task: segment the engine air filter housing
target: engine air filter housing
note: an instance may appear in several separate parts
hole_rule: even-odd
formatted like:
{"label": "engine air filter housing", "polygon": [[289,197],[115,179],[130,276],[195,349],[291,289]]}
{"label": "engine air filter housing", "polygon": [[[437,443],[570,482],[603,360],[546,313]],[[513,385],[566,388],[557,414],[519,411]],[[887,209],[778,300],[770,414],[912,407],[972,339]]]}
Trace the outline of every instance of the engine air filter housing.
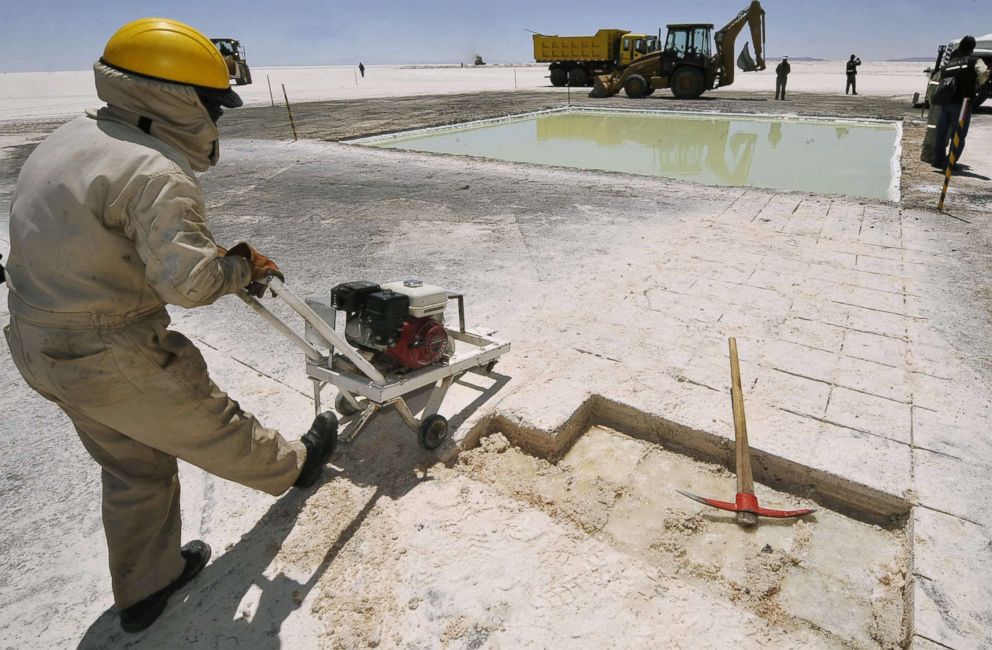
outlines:
{"label": "engine air filter housing", "polygon": [[448,291],[440,286],[425,284],[418,280],[407,280],[384,283],[381,288],[409,297],[409,314],[414,317],[437,316],[444,313],[448,298]]}

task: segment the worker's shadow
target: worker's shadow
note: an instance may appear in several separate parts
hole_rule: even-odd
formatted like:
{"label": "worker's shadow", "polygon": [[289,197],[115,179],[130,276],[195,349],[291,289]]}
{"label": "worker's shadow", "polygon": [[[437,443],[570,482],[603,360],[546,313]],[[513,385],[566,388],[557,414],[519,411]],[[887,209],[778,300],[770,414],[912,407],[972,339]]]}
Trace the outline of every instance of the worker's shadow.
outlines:
{"label": "worker's shadow", "polygon": [[[990,177],[971,171],[971,167],[969,165],[962,163],[958,163],[953,172],[953,177],[959,177],[970,178],[984,181],[988,181],[992,180]],[[935,173],[945,173],[944,170],[939,169],[935,169]]]}
{"label": "worker's shadow", "polygon": [[[89,627],[78,648],[156,647],[169,648],[186,645],[203,645],[208,647],[281,648],[279,636],[283,622],[305,603],[307,597],[383,496],[397,500],[426,479],[423,470],[437,461],[437,453],[421,450],[414,435],[391,408],[378,415],[355,441],[340,446],[319,487],[304,492],[294,488],[278,499],[248,532],[228,550],[215,549],[215,559],[191,584],[173,596],[165,613],[151,628],[134,636],[122,633],[116,609],[108,609]],[[312,544],[328,543],[326,552],[307,580],[300,582],[280,572],[271,578],[264,575],[294,528],[309,496],[319,489],[333,489],[329,483],[344,479],[355,485],[376,488],[364,502],[356,505],[353,499],[343,499],[339,507],[357,509],[345,526],[333,528],[326,541],[314,535],[320,531],[307,531]],[[496,374],[492,387],[479,387],[482,394],[450,419],[453,429],[506,384],[510,378]],[[426,404],[430,391],[419,391],[407,401],[415,413]]]}

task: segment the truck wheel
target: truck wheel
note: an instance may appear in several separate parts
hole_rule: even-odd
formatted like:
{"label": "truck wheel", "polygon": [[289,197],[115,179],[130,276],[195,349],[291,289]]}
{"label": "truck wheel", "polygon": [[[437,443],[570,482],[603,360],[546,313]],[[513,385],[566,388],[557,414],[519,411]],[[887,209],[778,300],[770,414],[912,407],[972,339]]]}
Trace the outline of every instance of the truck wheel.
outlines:
{"label": "truck wheel", "polygon": [[567,82],[568,76],[565,70],[560,68],[554,68],[550,70],[550,81],[553,86],[558,87],[564,86]]}
{"label": "truck wheel", "polygon": [[976,108],[982,105],[989,97],[992,92],[992,83],[986,83],[982,88],[977,91],[976,96],[974,102],[974,107]]}
{"label": "truck wheel", "polygon": [[674,96],[679,99],[695,99],[703,94],[705,82],[701,71],[696,68],[683,66],[677,69],[672,76],[670,83],[671,90]]}
{"label": "truck wheel", "polygon": [[649,88],[647,80],[643,77],[635,74],[630,76],[624,83],[624,91],[628,98],[636,99],[645,97]]}
{"label": "truck wheel", "polygon": [[588,76],[584,69],[576,67],[569,71],[568,76],[568,81],[570,86],[575,87],[585,86],[588,80]]}

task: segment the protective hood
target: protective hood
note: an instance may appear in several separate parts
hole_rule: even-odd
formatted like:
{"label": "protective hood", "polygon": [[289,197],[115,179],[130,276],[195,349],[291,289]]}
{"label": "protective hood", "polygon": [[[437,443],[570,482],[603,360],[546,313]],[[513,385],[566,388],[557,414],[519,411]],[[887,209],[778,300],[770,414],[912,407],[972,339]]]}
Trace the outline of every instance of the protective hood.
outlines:
{"label": "protective hood", "polygon": [[219,132],[193,87],[155,80],[119,71],[98,61],[94,66],[97,95],[108,104],[94,113],[91,117],[122,120],[138,127],[182,153],[195,171],[205,171],[219,161]]}

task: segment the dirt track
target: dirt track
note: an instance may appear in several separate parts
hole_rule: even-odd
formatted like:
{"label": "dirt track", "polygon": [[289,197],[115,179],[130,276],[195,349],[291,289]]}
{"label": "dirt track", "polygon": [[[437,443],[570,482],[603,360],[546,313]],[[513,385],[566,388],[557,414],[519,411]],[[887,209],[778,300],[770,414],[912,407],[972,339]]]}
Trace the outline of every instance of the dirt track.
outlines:
{"label": "dirt track", "polygon": [[[331,141],[462,122],[558,107],[569,103],[585,106],[663,110],[775,114],[903,120],[903,152],[902,207],[933,208],[935,187],[938,191],[942,179],[929,166],[919,161],[918,151],[925,131],[926,117],[902,98],[834,95],[814,93],[790,93],[788,101],[776,101],[764,92],[718,91],[695,101],[679,101],[664,91],[642,100],[629,100],[623,94],[605,99],[590,99],[583,90],[497,92],[325,101],[294,104],[292,108],[298,138]],[[223,139],[272,140],[292,140],[292,132],[285,107],[278,104],[274,107],[249,107],[227,112],[220,124]],[[969,193],[966,200],[954,203],[961,214],[984,210],[992,203],[992,191],[987,186],[988,179],[966,167],[954,183]],[[0,135],[28,136],[38,142],[65,120],[47,119],[0,122]],[[20,165],[33,148],[33,144],[17,146],[8,159],[11,163],[0,171],[0,188],[13,184]],[[983,107],[974,115],[974,124],[992,120],[992,107]]]}
{"label": "dirt track", "polygon": [[[919,160],[919,149],[926,130],[926,115],[901,98],[791,93],[787,101],[774,101],[767,93],[722,91],[691,101],[680,101],[663,92],[642,100],[630,100],[621,94],[607,99],[590,99],[584,90],[573,92],[503,92],[312,102],[292,106],[298,137],[329,141],[442,125],[557,107],[568,104],[599,107],[762,114],[793,114],[807,116],[868,118],[903,121],[902,207],[932,208],[935,203],[934,192],[943,179],[931,167]],[[289,140],[292,134],[285,106],[253,107],[230,112],[222,123],[222,135],[231,138]],[[954,209],[963,214],[984,210],[992,200],[992,192],[987,186],[987,178],[965,168],[955,181],[955,186],[968,191],[967,200],[954,202]],[[992,120],[992,108],[984,107],[975,113],[974,123]]]}
{"label": "dirt track", "polygon": [[[903,101],[873,97],[850,97],[807,93],[790,95],[786,102],[774,101],[768,93],[718,92],[693,101],[678,101],[663,91],[642,100],[631,100],[622,95],[604,99],[588,99],[586,90],[578,90],[569,94],[565,92],[502,92],[315,102],[292,106],[298,137],[334,141],[362,136],[501,116],[562,106],[570,100],[572,104],[587,106],[665,110],[754,113],[792,113],[804,115],[897,119],[920,113],[907,107]],[[285,107],[278,105],[274,107],[252,107],[230,112],[221,123],[224,137],[272,139],[291,139],[292,135]]]}

